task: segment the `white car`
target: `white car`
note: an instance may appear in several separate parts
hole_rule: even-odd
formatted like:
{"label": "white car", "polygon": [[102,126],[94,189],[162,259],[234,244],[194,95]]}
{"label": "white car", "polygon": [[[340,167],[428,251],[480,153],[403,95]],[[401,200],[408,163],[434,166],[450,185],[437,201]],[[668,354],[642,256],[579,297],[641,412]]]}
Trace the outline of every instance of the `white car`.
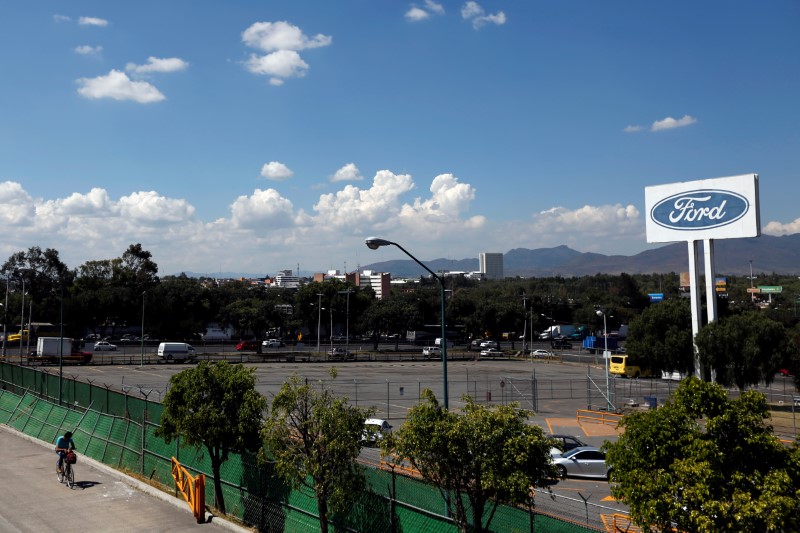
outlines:
{"label": "white car", "polygon": [[489,348],[482,350],[480,353],[481,356],[490,356],[488,357],[502,356],[503,352],[495,348]]}
{"label": "white car", "polygon": [[385,436],[387,434],[391,431],[392,427],[385,419],[369,418],[365,420],[361,441],[365,445],[379,445]]}
{"label": "white car", "polygon": [[531,351],[531,356],[534,358],[551,358],[556,357],[554,353],[550,351],[541,349],[539,349]]}
{"label": "white car", "polygon": [[560,455],[551,455],[552,461],[555,466],[559,476],[563,479],[569,476],[573,476],[599,478],[609,480],[611,471],[605,461],[605,454],[600,449],[590,446],[581,446],[568,451]]}
{"label": "white car", "polygon": [[441,349],[437,346],[431,346],[423,348],[422,353],[425,358],[434,357],[441,357]]}
{"label": "white car", "polygon": [[491,340],[481,341],[480,346],[482,348],[486,348],[486,349],[490,348],[499,349],[499,343],[496,341]]}
{"label": "white car", "polygon": [[285,344],[281,341],[276,339],[267,339],[262,342],[262,347],[268,348],[275,347],[283,347],[284,345]]}
{"label": "white car", "polygon": [[106,341],[97,341],[93,347],[94,351],[113,351],[117,350],[117,346]]}

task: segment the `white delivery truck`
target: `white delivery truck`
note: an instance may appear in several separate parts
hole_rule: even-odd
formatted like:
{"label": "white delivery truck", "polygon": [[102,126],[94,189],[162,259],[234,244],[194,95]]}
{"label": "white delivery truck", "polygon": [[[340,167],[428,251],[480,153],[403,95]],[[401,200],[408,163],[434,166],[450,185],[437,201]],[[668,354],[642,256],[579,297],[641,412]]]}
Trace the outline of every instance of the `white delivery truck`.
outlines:
{"label": "white delivery truck", "polygon": [[555,339],[559,337],[567,337],[575,332],[575,325],[553,325],[547,329],[539,335],[539,339],[542,340]]}
{"label": "white delivery truck", "polygon": [[60,361],[65,362],[76,362],[82,364],[90,362],[92,358],[92,354],[88,352],[83,352],[74,348],[74,341],[72,338],[60,337],[39,337],[37,340],[37,346],[35,354],[35,358],[39,361],[44,362],[56,362]]}
{"label": "white delivery truck", "polygon": [[162,342],[159,344],[157,354],[160,359],[170,362],[174,361],[178,361],[182,362],[188,360],[193,362],[196,358],[196,353],[194,348],[190,344],[181,342]]}

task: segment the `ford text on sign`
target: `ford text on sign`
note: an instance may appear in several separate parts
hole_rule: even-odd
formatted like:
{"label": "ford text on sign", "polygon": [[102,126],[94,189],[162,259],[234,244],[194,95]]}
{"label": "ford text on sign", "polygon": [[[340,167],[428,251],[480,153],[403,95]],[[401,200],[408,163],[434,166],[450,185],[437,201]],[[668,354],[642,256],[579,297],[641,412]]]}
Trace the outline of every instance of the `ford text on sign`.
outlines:
{"label": "ford text on sign", "polygon": [[754,174],[748,175],[678,183],[645,188],[646,204],[648,216],[646,222],[648,242],[667,242],[691,240],[752,237],[760,235],[760,222],[758,200],[758,176]]}

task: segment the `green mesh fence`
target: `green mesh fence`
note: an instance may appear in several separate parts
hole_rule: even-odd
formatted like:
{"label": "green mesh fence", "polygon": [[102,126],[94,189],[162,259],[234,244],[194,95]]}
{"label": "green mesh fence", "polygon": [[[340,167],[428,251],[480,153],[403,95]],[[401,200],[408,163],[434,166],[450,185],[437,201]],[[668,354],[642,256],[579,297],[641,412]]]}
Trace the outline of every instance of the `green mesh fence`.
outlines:
{"label": "green mesh fence", "polygon": [[[213,505],[215,496],[212,468],[207,452],[182,446],[178,439],[168,444],[154,433],[163,408],[160,404],[103,387],[66,378],[61,381],[62,404],[53,401],[59,394],[59,376],[0,362],[0,422],[41,440],[52,443],[67,430],[72,430],[79,453],[115,467],[134,472],[168,487],[175,487],[171,472],[171,458],[176,457],[193,475],[206,474],[206,503]],[[270,464],[260,464],[254,454],[233,454],[221,466],[220,478],[228,514],[261,531],[311,531],[319,529],[316,497],[309,488],[293,490],[280,480]],[[458,530],[444,514],[445,506],[439,490],[421,481],[374,468],[364,468],[370,491],[355,496],[346,516],[336,516],[333,520],[338,531],[381,531],[451,533]],[[531,531],[531,527],[540,532],[579,533],[598,530],[509,506],[500,506],[491,523],[491,531],[502,532]]]}

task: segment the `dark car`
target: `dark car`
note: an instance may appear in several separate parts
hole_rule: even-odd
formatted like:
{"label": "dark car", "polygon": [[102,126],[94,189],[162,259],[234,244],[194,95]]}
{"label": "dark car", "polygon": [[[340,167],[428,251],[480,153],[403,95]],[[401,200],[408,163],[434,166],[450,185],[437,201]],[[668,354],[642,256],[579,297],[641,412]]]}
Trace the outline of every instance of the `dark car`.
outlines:
{"label": "dark car", "polygon": [[239,342],[236,346],[236,350],[241,351],[245,351],[256,350],[258,349],[259,341],[257,340],[247,340]]}
{"label": "dark car", "polygon": [[563,453],[578,447],[589,445],[576,436],[560,434],[554,434],[547,437],[555,442],[554,446],[560,450]]}

